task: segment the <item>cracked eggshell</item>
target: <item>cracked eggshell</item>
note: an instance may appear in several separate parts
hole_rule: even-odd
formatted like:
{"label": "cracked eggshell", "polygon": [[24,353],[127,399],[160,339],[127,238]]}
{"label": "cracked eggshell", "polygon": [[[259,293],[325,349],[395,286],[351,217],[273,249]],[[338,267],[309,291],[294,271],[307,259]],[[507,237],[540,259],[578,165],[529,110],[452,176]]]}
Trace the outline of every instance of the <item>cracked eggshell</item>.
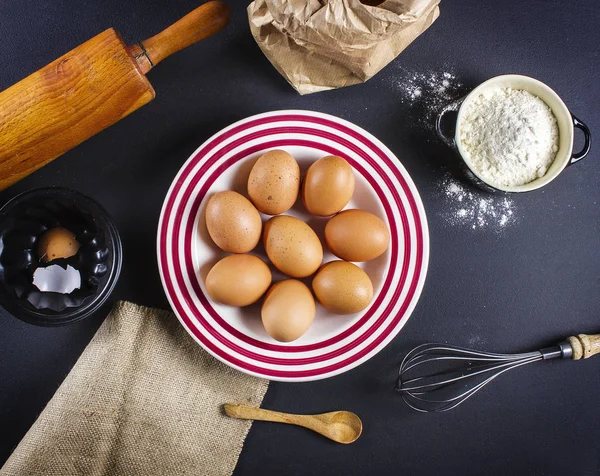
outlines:
{"label": "cracked eggshell", "polygon": [[46,231],[40,238],[37,249],[38,257],[42,262],[47,263],[59,258],[69,258],[77,254],[80,245],[73,233],[65,228],[57,227]]}
{"label": "cracked eggshell", "polygon": [[52,265],[47,267],[40,267],[36,269],[33,275],[33,284],[42,292],[51,292],[63,294],[69,294],[75,290],[81,288],[81,273],[70,265],[65,269],[58,265]]}

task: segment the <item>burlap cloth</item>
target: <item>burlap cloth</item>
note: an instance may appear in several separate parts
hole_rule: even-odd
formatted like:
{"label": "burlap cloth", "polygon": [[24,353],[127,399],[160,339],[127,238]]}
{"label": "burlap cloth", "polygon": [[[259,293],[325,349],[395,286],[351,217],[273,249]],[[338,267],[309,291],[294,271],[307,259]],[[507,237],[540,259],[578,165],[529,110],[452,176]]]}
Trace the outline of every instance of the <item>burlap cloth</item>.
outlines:
{"label": "burlap cloth", "polygon": [[221,405],[226,402],[243,402],[259,407],[269,383],[229,368],[205,352],[185,331],[172,313],[120,302],[102,325],[50,402],[0,471],[0,475],[61,475],[230,475],[233,471],[252,422],[228,418],[221,414]]}

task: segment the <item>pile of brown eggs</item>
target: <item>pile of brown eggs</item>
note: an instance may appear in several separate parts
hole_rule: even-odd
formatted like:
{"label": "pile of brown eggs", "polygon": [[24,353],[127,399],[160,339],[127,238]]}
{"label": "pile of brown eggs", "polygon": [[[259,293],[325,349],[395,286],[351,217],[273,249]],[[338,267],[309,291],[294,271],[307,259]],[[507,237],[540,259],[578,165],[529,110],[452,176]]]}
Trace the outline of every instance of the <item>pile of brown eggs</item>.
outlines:
{"label": "pile of brown eggs", "polygon": [[[248,179],[248,199],[235,191],[223,191],[214,194],[207,203],[205,217],[209,235],[218,247],[232,254],[222,259],[213,266],[206,277],[205,284],[207,292],[212,299],[223,304],[242,307],[255,303],[266,292],[261,311],[262,322],[269,335],[278,341],[289,342],[298,338],[308,330],[315,316],[316,308],[313,292],[318,302],[329,312],[337,314],[352,314],[364,310],[373,299],[373,286],[367,274],[354,263],[374,259],[385,252],[389,244],[389,232],[384,222],[372,213],[355,209],[341,211],[350,201],[354,192],[355,180],[352,168],[342,157],[330,156],[319,159],[310,166],[302,183],[302,201],[307,211],[316,216],[331,217],[325,227],[324,235],[327,248],[341,260],[331,261],[322,266],[323,247],[315,231],[304,221],[288,215],[282,215],[294,205],[300,192],[300,166],[290,154],[281,150],[272,150],[262,155],[253,166]],[[267,256],[273,266],[290,278],[271,285],[272,275],[269,266],[258,257],[247,253],[253,250],[262,239]],[[311,289],[297,278],[306,278],[314,274]],[[259,211],[272,217],[263,225]]]}

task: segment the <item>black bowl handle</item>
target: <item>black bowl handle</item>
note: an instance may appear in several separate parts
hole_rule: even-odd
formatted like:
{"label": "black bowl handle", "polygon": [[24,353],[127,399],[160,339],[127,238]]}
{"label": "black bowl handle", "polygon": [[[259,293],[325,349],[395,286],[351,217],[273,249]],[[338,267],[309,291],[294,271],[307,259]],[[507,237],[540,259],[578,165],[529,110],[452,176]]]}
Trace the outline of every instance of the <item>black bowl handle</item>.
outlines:
{"label": "black bowl handle", "polygon": [[456,142],[454,137],[446,135],[443,130],[442,125],[445,115],[449,112],[456,112],[460,107],[465,98],[466,97],[464,97],[452,102],[443,108],[441,112],[437,116],[435,124],[435,129],[438,136],[447,146],[455,150],[457,150]]}
{"label": "black bowl handle", "polygon": [[584,135],[584,145],[581,151],[577,153],[573,153],[570,160],[569,165],[571,165],[579,161],[587,156],[591,148],[591,133],[587,125],[582,122],[575,116],[571,113],[572,118],[574,127],[581,129]]}

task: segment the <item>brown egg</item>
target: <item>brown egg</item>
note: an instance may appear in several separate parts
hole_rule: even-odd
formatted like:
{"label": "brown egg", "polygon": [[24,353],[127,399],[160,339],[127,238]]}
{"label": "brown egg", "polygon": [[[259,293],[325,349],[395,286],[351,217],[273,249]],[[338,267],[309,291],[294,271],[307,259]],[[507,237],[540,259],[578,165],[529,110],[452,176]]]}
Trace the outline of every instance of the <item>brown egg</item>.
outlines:
{"label": "brown egg", "polygon": [[205,212],[207,229],[212,239],[218,247],[227,252],[236,253],[246,253],[255,248],[261,236],[262,224],[260,214],[250,201],[240,194],[233,191],[223,191],[214,194],[209,200]]}
{"label": "brown egg", "polygon": [[288,153],[282,150],[273,150],[267,152],[260,157],[254,165],[250,173],[248,181],[248,195],[258,210],[266,214],[273,215],[284,213],[292,207],[297,200],[300,182],[300,168],[295,159]]}
{"label": "brown egg", "polygon": [[310,166],[307,172],[302,185],[302,200],[307,210],[311,213],[318,216],[330,216],[342,210],[349,202],[354,192],[355,180],[352,168],[344,158],[336,156],[327,156],[317,161]]}
{"label": "brown egg", "polygon": [[373,297],[373,286],[367,274],[360,268],[354,264],[344,261],[334,261],[324,265],[315,276],[312,282],[312,288],[319,303],[329,312],[337,314],[352,314],[364,310],[369,304]]}
{"label": "brown egg", "polygon": [[265,224],[263,236],[263,241],[267,255],[275,267],[287,275],[298,278],[308,276],[314,273],[322,263],[323,251],[319,238],[309,225],[294,217],[284,215],[270,218]]}
{"label": "brown egg", "polygon": [[50,262],[56,259],[64,258],[68,258],[77,254],[80,246],[73,233],[66,229],[61,227],[53,228],[44,233],[40,238],[37,250],[39,259],[45,263]]}
{"label": "brown egg", "polygon": [[283,342],[291,342],[302,336],[309,328],[313,321],[316,311],[316,304],[310,289],[299,280],[289,279],[274,284],[267,293],[261,311],[262,322],[267,332],[273,339]]}
{"label": "brown egg", "polygon": [[258,257],[246,254],[237,254],[228,256],[222,259],[213,266],[206,277],[205,284],[208,295],[214,300],[220,303],[240,307],[249,305],[257,301],[265,292],[271,283],[272,276],[269,267]]}
{"label": "brown egg", "polygon": [[324,233],[327,246],[333,254],[345,260],[359,262],[373,259],[384,253],[389,246],[390,236],[386,224],[374,214],[360,210],[352,209],[343,211],[331,218],[326,225]]}

